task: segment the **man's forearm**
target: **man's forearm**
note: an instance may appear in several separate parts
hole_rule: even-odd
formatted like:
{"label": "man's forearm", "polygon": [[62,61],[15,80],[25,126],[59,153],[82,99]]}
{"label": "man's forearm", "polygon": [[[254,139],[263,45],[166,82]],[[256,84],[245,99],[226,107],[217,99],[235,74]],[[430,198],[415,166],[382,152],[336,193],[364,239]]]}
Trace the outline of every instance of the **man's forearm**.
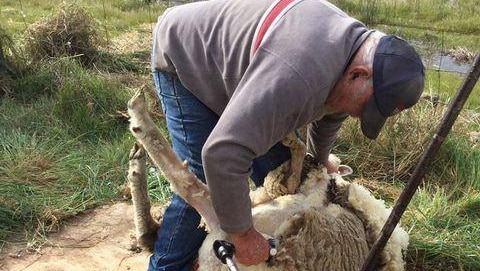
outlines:
{"label": "man's forearm", "polygon": [[249,188],[247,179],[250,174],[249,167],[250,155],[242,153],[240,148],[236,145],[232,144],[217,144],[212,147],[207,143],[202,152],[202,161],[207,182],[215,211],[219,219],[220,225],[223,230],[228,233],[245,231],[252,226],[251,205],[249,194]]}
{"label": "man's forearm", "polygon": [[337,133],[347,116],[346,114],[335,114],[337,115],[326,116],[322,119],[309,124],[307,131],[307,152],[313,155],[317,163],[326,163],[328,160],[328,156],[333,145],[337,137]]}

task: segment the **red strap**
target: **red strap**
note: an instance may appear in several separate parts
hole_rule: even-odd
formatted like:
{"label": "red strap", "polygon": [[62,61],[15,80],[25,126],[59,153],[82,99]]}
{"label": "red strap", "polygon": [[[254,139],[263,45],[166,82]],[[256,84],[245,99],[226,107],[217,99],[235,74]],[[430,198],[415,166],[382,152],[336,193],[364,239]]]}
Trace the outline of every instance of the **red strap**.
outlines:
{"label": "red strap", "polygon": [[295,0],[280,0],[275,6],[269,13],[266,17],[261,26],[257,35],[257,36],[254,47],[253,48],[253,53],[252,55],[256,52],[261,43],[264,36],[270,26],[276,18],[290,3],[294,1]]}

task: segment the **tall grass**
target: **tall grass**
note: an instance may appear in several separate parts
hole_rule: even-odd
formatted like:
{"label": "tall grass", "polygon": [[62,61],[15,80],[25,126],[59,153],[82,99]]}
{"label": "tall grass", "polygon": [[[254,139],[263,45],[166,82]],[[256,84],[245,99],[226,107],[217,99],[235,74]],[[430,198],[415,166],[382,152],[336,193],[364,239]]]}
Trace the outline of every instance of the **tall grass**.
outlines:
{"label": "tall grass", "polygon": [[458,190],[464,190],[462,197],[452,197],[452,191],[438,186],[429,181],[430,184],[418,190],[403,220],[410,229],[411,243],[409,247],[408,256],[409,265],[417,270],[480,270],[480,224],[479,220],[480,212],[480,205],[479,190],[466,187],[459,187]]}
{"label": "tall grass", "polygon": [[[440,103],[447,104],[451,101],[463,82],[464,76],[454,73],[440,71],[434,70],[427,70],[426,78],[427,78],[424,94],[431,96],[438,95],[439,101]],[[465,109],[469,110],[473,110],[477,111],[480,110],[480,84],[477,84],[474,88],[471,94],[467,100],[465,105]]]}
{"label": "tall grass", "polygon": [[[136,72],[142,77],[149,65],[138,60],[150,46],[146,45],[141,52],[120,53],[114,54],[106,49],[99,51],[93,63],[86,68],[75,55],[64,58],[64,54],[45,54],[30,62],[24,73],[9,84],[7,95],[0,100],[0,249],[12,233],[26,232],[27,240],[56,230],[64,219],[97,205],[119,198],[119,186],[124,183],[128,151],[133,140],[127,130],[127,122],[123,114],[130,92],[123,84],[110,78],[118,78],[124,72]],[[94,1],[85,1],[75,9],[75,14],[85,14],[81,9],[87,9],[101,24],[100,33],[105,37],[113,38],[113,33],[120,33],[117,28],[109,26],[106,19],[115,16],[130,27],[137,27],[146,22],[153,24],[164,5],[131,4],[139,1],[107,1],[100,2]],[[23,33],[30,24],[47,15],[58,21],[82,19],[82,16],[55,17],[55,8],[62,5],[62,1],[6,1],[2,2],[2,17],[6,26],[5,37],[11,32],[13,39],[1,39],[21,49],[26,38]],[[67,33],[57,33],[54,27],[43,27],[45,34],[28,37],[42,42]],[[157,200],[166,200],[169,196],[167,187],[162,185],[164,193],[158,195]],[[79,36],[71,27],[69,32],[88,40],[93,32],[85,32]],[[61,40],[58,44],[60,51],[65,42]],[[151,177],[151,185],[160,186]],[[111,76],[110,72],[119,73],[119,76]],[[14,55],[7,50],[9,58]],[[74,23],[72,27],[78,27],[78,23]],[[42,51],[33,48],[33,52]],[[69,25],[70,21],[61,24]]]}
{"label": "tall grass", "polygon": [[[45,77],[50,84],[47,90],[32,96],[33,100],[23,93],[4,98],[0,105],[0,194],[0,240],[4,241],[8,233],[26,230],[30,233],[42,234],[57,229],[63,219],[98,204],[116,198],[118,193],[117,186],[124,182],[124,171],[131,138],[126,134],[127,126],[126,120],[116,117],[117,111],[125,110],[125,104],[129,93],[121,86],[85,69],[73,59],[66,58],[43,64],[49,69],[38,71],[37,77]],[[20,90],[31,91],[28,87]]]}
{"label": "tall grass", "polygon": [[27,135],[20,130],[14,130],[6,134],[1,132],[0,177],[0,202],[2,207],[0,211],[0,240],[5,241],[8,233],[26,230],[31,235],[42,235],[51,231],[57,230],[62,220],[86,209],[115,198],[116,186],[123,182],[122,167],[126,161],[126,155],[119,151],[120,147],[127,153],[126,143],[116,146],[118,152],[103,154],[103,148],[96,150],[93,146],[83,145],[76,139],[68,138],[61,140],[38,135]]}
{"label": "tall grass", "polygon": [[[84,70],[78,65],[68,65],[64,66],[60,65],[62,72],[68,74],[57,90],[55,98],[57,102],[53,108],[54,113],[63,120],[64,124],[68,125],[69,132],[74,135],[82,135],[83,137],[98,138],[115,138],[116,135],[124,133],[124,129],[126,123],[125,119],[116,119],[117,111],[124,110],[126,101],[128,97],[128,93],[124,91],[121,86],[94,75],[90,72]],[[119,124],[123,121],[123,126]]]}
{"label": "tall grass", "polygon": [[10,35],[0,25],[0,98],[4,95],[8,93],[10,88],[13,83],[22,73],[24,59],[20,55],[17,49],[15,48],[15,44]]}

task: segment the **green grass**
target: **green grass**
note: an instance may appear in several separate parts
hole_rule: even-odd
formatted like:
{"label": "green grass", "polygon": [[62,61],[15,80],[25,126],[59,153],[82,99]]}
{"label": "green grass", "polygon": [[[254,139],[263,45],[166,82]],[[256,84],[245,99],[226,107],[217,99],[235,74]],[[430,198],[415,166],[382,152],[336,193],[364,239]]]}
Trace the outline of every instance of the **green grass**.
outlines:
{"label": "green grass", "polygon": [[0,8],[0,15],[2,18],[2,27],[8,30],[12,34],[21,34],[33,23],[45,16],[51,15],[61,6],[65,3],[76,3],[93,15],[101,26],[99,30],[106,39],[111,38],[127,30],[133,29],[145,23],[153,23],[165,8],[165,5],[154,4],[148,5],[144,4],[142,0],[99,0],[79,0],[75,1],[53,0],[2,0],[2,5]]}
{"label": "green grass", "polygon": [[[59,59],[52,63],[45,63],[46,70],[39,70],[36,76],[48,78],[52,85],[48,85],[45,91],[33,95],[30,88],[23,88],[26,93],[20,92],[3,99],[0,106],[0,169],[0,217],[1,221],[0,240],[4,242],[8,233],[23,230],[40,234],[55,230],[63,219],[84,210],[118,197],[118,186],[125,181],[124,172],[132,137],[127,133],[127,122],[116,117],[116,110],[125,110],[128,92],[121,86],[83,68],[72,59]],[[31,80],[38,83],[37,87],[43,85],[43,81]]]}
{"label": "green grass", "polygon": [[[463,83],[465,79],[465,76],[455,73],[432,70],[428,70],[426,78],[427,78],[424,94],[433,95],[439,95],[441,101],[445,103],[449,103],[452,99]],[[480,110],[480,84],[477,83],[465,104],[465,108],[476,111]]]}
{"label": "green grass", "polygon": [[[134,140],[127,130],[127,123],[117,112],[125,110],[126,101],[132,92],[128,85],[133,78],[144,78],[148,71],[148,43],[136,51],[120,52],[103,47],[92,66],[81,65],[75,57],[55,58],[34,63],[24,59],[20,76],[9,78],[7,95],[0,99],[0,249],[8,238],[32,240],[58,228],[64,220],[87,209],[121,199],[119,185],[124,184],[129,150]],[[466,104],[465,108],[434,161],[401,222],[409,232],[411,240],[407,255],[408,270],[480,270],[480,142],[470,141],[469,132],[480,130],[480,85],[477,85]],[[419,158],[432,136],[446,109],[464,79],[460,74],[428,70],[425,94],[439,97],[438,105],[424,99],[414,108],[388,121],[378,140],[369,142],[361,134],[358,121],[351,119],[343,127],[334,150],[348,164],[355,170],[355,178],[373,190],[375,195],[392,205],[412,173]],[[427,0],[406,1],[396,0],[335,0],[347,12],[374,27],[413,40],[421,53],[426,56],[451,48],[465,47],[471,50],[480,50],[480,8],[474,0],[458,1],[458,7],[451,6],[455,1]],[[140,0],[79,0],[65,2],[77,4],[92,14],[99,26],[98,31],[108,42],[129,32],[148,28],[144,24],[154,23],[165,6],[157,4],[146,5]],[[22,52],[26,29],[35,22],[56,13],[63,0],[3,0],[0,8],[1,26],[12,39],[18,51]],[[156,202],[166,202],[171,196],[167,181],[155,172],[149,170],[148,181],[151,199]],[[157,120],[162,132],[166,134],[163,120]],[[151,79],[142,79],[147,86],[151,88]]]}
{"label": "green grass", "polygon": [[427,187],[419,190],[413,200],[404,218],[404,224],[410,227],[411,244],[409,248],[409,261],[415,264],[418,269],[439,270],[480,270],[480,223],[479,219],[480,211],[479,206],[480,202],[478,190],[462,189],[466,191],[462,197],[452,196],[452,191],[448,191],[440,187]]}
{"label": "green grass", "polygon": [[[128,98],[133,92],[117,81],[112,80],[112,73],[134,72],[143,77],[149,67],[144,61],[147,45],[143,51],[125,54],[100,51],[97,60],[88,68],[80,64],[77,57],[53,58],[30,63],[20,78],[10,83],[7,94],[0,102],[0,249],[9,236],[15,240],[18,233],[24,232],[25,240],[31,240],[57,230],[62,221],[85,210],[120,198],[120,185],[124,183],[129,150],[134,140],[127,130],[127,121],[117,113],[125,110]],[[82,1],[82,7],[92,14],[103,28],[98,31],[107,38],[141,26],[141,24],[155,22],[157,14],[164,9],[163,5],[146,5],[138,1],[104,1],[100,10],[97,1]],[[25,31],[29,25],[44,17],[53,15],[63,1],[3,1],[1,11],[4,20],[2,24],[21,50]],[[151,178],[150,185],[161,189],[152,189],[152,197],[156,200],[166,201],[169,197],[168,186]],[[19,16],[22,9],[25,16]],[[24,8],[16,8],[21,3]],[[112,19],[107,21],[101,17]]]}
{"label": "green grass", "polygon": [[357,18],[366,24],[388,32],[402,36],[408,39],[414,39],[435,46],[441,50],[461,46],[476,51],[480,50],[480,7],[477,0],[452,1],[438,0],[417,0],[413,1],[395,0],[376,0],[372,1],[358,0],[334,0],[333,2],[343,9],[352,16]]}
{"label": "green grass", "polygon": [[123,171],[131,138],[120,138],[112,142],[100,144],[87,144],[74,138],[62,134],[55,137],[43,136],[39,134],[33,134],[29,135],[19,129],[0,134],[1,141],[0,148],[2,152],[0,159],[0,199],[1,207],[0,240],[5,241],[7,234],[26,230],[29,234],[41,235],[51,231],[57,230],[62,220],[87,209],[117,198],[118,191],[117,186],[124,182]]}

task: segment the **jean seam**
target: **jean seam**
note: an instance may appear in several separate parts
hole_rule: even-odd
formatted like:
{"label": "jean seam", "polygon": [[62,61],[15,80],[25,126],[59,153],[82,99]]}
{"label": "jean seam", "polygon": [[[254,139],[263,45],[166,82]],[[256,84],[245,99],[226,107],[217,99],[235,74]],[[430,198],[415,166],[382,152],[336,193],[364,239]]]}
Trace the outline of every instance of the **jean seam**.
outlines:
{"label": "jean seam", "polygon": [[165,107],[165,102],[163,96],[164,95],[162,87],[160,78],[161,74],[161,72],[157,70],[155,70],[153,75],[155,83],[156,89],[157,90],[156,93],[161,105],[162,111],[165,117],[167,113],[166,105]]}
{"label": "jean seam", "polygon": [[[169,239],[169,242],[165,253],[159,257],[157,261],[161,260],[167,256],[170,252],[173,241],[175,238],[177,234],[180,227],[180,223],[176,223],[173,233]],[[186,211],[187,211],[188,207],[189,206],[185,204],[182,208],[181,212],[180,221],[181,221],[184,219]]]}
{"label": "jean seam", "polygon": [[172,81],[172,84],[175,96],[175,100],[177,104],[179,111],[180,115],[180,119],[184,137],[185,139],[185,143],[187,147],[186,149],[188,150],[189,154],[186,159],[188,163],[192,162],[187,160],[189,160],[188,157],[192,157],[193,155],[192,151],[190,147],[190,141],[186,131],[184,120],[184,116],[183,109],[181,105],[179,95],[178,97],[177,87],[175,83],[176,81],[174,78]]}

